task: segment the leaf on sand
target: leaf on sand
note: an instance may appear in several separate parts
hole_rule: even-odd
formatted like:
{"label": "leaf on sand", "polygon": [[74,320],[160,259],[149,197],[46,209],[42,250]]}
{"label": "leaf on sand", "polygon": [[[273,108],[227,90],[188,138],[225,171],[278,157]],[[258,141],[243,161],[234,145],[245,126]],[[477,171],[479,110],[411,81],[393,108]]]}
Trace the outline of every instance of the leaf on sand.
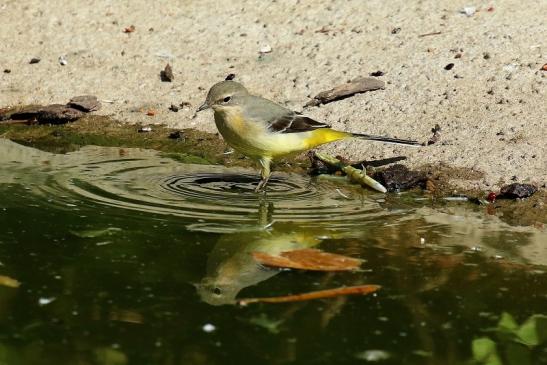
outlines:
{"label": "leaf on sand", "polygon": [[305,105],[305,107],[314,106],[331,102],[354,95],[355,94],[382,89],[386,86],[384,82],[375,78],[364,77],[360,77],[345,84],[339,85],[329,90],[321,92]]}
{"label": "leaf on sand", "polygon": [[20,282],[10,277],[2,275],[0,275],[0,285],[12,288],[16,288],[20,286]]}
{"label": "leaf on sand", "polygon": [[316,249],[303,249],[291,251],[283,252],[278,256],[271,255],[263,252],[252,252],[253,258],[263,265],[272,267],[285,268],[320,271],[349,271],[358,270],[362,262],[362,260],[341,255],[329,253]]}
{"label": "leaf on sand", "polygon": [[249,304],[262,302],[263,303],[283,303],[292,302],[335,297],[346,295],[364,295],[373,293],[382,287],[378,285],[361,285],[359,286],[343,287],[298,294],[285,296],[273,297],[251,298],[241,299],[236,302],[243,307]]}

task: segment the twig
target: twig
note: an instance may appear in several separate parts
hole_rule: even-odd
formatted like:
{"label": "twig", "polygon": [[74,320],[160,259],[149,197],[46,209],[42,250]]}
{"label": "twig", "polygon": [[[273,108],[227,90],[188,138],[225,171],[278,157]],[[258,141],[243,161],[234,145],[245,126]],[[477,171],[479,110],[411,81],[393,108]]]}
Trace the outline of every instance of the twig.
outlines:
{"label": "twig", "polygon": [[351,181],[361,184],[362,186],[366,185],[379,192],[386,193],[387,189],[381,184],[367,175],[366,176],[366,171],[357,169],[351,166],[346,165],[337,159],[331,156],[324,154],[316,153],[315,156],[325,163],[329,164],[338,168],[344,172]]}
{"label": "twig", "polygon": [[354,95],[354,94],[381,89],[385,88],[385,83],[377,78],[361,77],[348,83],[337,86],[329,90],[321,92],[312,98],[304,107],[315,106],[328,103]]}
{"label": "twig", "polygon": [[283,303],[309,300],[336,297],[344,295],[354,295],[358,294],[365,295],[375,292],[382,287],[378,285],[362,285],[358,286],[342,287],[340,288],[323,290],[299,294],[286,296],[274,297],[252,298],[241,299],[236,302],[243,307],[249,304],[262,302],[267,303]]}
{"label": "twig", "polygon": [[423,37],[437,35],[442,34],[442,32],[440,31],[435,31],[437,32],[432,32],[418,35],[418,37]]}

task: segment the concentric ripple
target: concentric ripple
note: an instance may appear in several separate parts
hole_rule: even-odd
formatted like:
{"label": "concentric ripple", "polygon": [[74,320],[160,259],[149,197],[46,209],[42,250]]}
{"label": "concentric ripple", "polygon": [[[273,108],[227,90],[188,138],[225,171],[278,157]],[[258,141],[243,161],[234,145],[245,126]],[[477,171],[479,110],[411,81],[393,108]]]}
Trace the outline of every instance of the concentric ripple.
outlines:
{"label": "concentric ripple", "polygon": [[18,179],[32,181],[34,190],[47,195],[53,204],[72,207],[90,202],[155,214],[167,214],[187,219],[186,224],[190,229],[212,231],[256,229],[273,221],[297,223],[303,226],[324,222],[334,229],[377,222],[386,215],[394,213],[381,208],[377,200],[383,196],[337,183],[314,181],[308,176],[296,174],[275,173],[268,185],[267,193],[259,194],[254,192],[258,179],[257,171],[250,169],[185,164],[162,157],[153,151],[123,149],[123,155],[118,148],[87,147],[66,155],[54,155],[14,144],[9,146],[13,156],[17,156],[16,169],[22,174]]}

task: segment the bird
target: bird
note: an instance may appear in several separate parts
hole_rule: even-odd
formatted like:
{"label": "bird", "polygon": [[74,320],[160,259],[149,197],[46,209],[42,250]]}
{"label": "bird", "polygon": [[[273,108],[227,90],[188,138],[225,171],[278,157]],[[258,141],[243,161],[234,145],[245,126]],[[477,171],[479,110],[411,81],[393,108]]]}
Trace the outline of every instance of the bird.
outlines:
{"label": "bird", "polygon": [[265,188],[271,175],[271,163],[277,159],[292,154],[305,151],[327,143],[345,139],[352,138],[415,146],[420,145],[417,141],[366,134],[349,132],[333,129],[330,125],[318,121],[282,106],[270,100],[250,93],[241,83],[231,80],[224,80],[213,85],[208,91],[205,102],[198,108],[197,112],[209,109],[214,110],[214,120],[218,130],[228,145],[237,151],[257,162],[260,166],[261,179],[254,191],[259,192]]}

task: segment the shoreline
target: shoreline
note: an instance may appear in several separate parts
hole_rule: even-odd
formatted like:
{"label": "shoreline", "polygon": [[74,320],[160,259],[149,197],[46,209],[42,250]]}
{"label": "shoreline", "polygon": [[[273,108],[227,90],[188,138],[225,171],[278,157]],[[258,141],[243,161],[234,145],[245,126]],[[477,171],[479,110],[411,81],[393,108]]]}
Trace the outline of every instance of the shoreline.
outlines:
{"label": "shoreline", "polygon": [[[121,152],[125,148],[142,148],[156,150],[177,161],[185,163],[212,164],[221,164],[228,167],[233,166],[252,168],[258,172],[254,163],[236,152],[227,154],[228,147],[218,135],[193,129],[176,130],[162,126],[154,125],[149,132],[142,132],[144,126],[137,124],[128,124],[105,117],[93,115],[88,115],[75,122],[61,125],[8,125],[0,123],[0,138],[5,138],[28,146],[55,153],[66,153],[87,145],[95,145],[107,147],[119,147]],[[413,170],[420,172],[427,177],[427,187],[411,189],[440,202],[451,197],[461,198],[462,202],[482,205],[491,190],[481,190],[473,186],[473,182],[481,179],[483,175],[480,171],[464,169],[443,164],[425,164]],[[498,200],[493,204],[484,204],[487,214],[496,214],[496,210],[515,224],[541,226],[547,223],[544,212],[547,195],[544,187],[538,187],[538,191],[529,198],[516,200]],[[274,171],[292,172],[309,175],[310,161],[306,154],[301,154],[290,159],[283,160],[275,166]],[[407,161],[396,162],[408,166]],[[207,150],[202,149],[205,142],[208,146]]]}

